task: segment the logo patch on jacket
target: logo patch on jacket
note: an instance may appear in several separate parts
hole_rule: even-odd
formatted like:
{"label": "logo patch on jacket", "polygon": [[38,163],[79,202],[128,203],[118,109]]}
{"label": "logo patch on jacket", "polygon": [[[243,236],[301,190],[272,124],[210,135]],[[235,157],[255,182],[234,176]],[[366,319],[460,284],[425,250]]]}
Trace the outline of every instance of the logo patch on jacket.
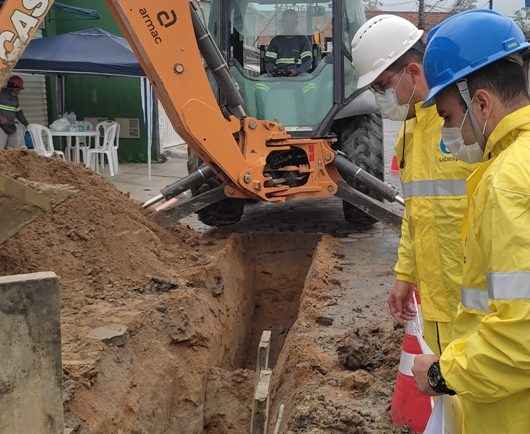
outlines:
{"label": "logo patch on jacket", "polygon": [[444,162],[455,161],[457,160],[451,153],[444,142],[441,139],[439,146],[440,151],[442,155],[441,156],[438,160],[440,161],[438,162]]}
{"label": "logo patch on jacket", "polygon": [[443,141],[442,139],[440,142],[440,150],[442,153],[443,154],[451,154],[451,153]]}

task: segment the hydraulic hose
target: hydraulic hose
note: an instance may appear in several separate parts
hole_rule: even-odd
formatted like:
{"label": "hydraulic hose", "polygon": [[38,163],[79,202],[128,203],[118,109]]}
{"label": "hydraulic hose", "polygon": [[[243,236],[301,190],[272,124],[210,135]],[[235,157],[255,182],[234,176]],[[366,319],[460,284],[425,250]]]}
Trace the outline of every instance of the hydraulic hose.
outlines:
{"label": "hydraulic hose", "polygon": [[190,189],[201,185],[216,172],[210,166],[206,165],[201,167],[196,171],[183,178],[180,179],[162,188],[161,194],[154,197],[145,202],[142,206],[142,208],[146,208],[155,204],[163,200],[168,200]]}
{"label": "hydraulic hose", "polygon": [[349,160],[341,153],[337,153],[335,163],[338,170],[345,180],[351,183],[351,181],[356,180],[367,186],[372,190],[377,191],[385,199],[391,202],[397,202],[404,206],[404,200],[395,187],[382,181],[361,168],[357,165]]}
{"label": "hydraulic hose", "polygon": [[204,24],[197,9],[198,6],[192,1],[191,8],[192,22],[200,51],[208,66],[212,72],[223,94],[227,100],[227,106],[231,113],[240,119],[247,116],[243,107],[244,103],[238,88],[231,75],[225,60],[220,51],[213,38]]}

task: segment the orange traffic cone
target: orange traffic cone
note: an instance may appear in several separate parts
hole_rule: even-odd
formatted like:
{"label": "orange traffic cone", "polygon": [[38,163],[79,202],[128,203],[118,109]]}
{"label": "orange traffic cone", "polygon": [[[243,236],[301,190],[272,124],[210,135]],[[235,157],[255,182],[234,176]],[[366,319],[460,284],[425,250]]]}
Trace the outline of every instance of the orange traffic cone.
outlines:
{"label": "orange traffic cone", "polygon": [[390,169],[392,174],[399,174],[399,167],[396,154],[392,158],[391,162],[391,166]]}
{"label": "orange traffic cone", "polygon": [[393,423],[398,426],[406,426],[417,433],[423,433],[431,414],[432,405],[430,396],[423,394],[418,390],[413,376],[411,371],[415,355],[423,354],[418,336],[421,340],[421,326],[419,316],[415,319],[407,322],[405,329],[405,335],[403,341],[398,374],[397,375],[391,407],[391,415]]}

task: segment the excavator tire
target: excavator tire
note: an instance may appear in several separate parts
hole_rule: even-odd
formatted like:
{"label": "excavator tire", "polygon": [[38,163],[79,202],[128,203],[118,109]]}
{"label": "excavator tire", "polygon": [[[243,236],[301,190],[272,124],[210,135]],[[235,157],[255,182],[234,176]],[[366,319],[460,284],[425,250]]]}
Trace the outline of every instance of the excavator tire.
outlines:
{"label": "excavator tire", "polygon": [[[338,138],[338,144],[337,148],[345,153],[350,160],[379,179],[384,180],[383,135],[382,119],[379,113],[374,113],[336,121],[333,128]],[[368,230],[376,223],[375,219],[356,207],[343,200],[343,213],[346,221],[354,226],[359,230]],[[382,197],[362,184],[354,182],[353,186],[360,191],[378,200],[382,200]]]}
{"label": "excavator tire", "polygon": [[[241,220],[244,210],[245,201],[236,199],[224,199],[224,200],[206,207],[197,212],[198,220],[209,226],[218,227],[231,225],[237,223]],[[188,159],[187,161],[188,173],[192,173],[198,169],[202,163],[198,156],[188,149]],[[218,185],[217,180],[212,180],[196,189],[192,189],[192,194],[194,195],[202,193]]]}

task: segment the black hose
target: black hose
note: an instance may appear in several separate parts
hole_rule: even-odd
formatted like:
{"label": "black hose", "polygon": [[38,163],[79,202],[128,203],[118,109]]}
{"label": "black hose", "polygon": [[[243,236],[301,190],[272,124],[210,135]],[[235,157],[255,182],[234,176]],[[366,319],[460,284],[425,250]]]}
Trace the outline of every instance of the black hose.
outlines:
{"label": "black hose", "polygon": [[142,208],[147,208],[163,200],[168,200],[179,195],[184,192],[192,188],[198,187],[216,173],[211,166],[205,165],[194,172],[183,178],[179,179],[171,184],[168,185],[161,189],[161,193],[145,202],[142,206]]}
{"label": "black hose", "polygon": [[371,190],[376,191],[387,200],[391,202],[397,202],[403,205],[404,201],[397,190],[393,186],[382,181],[361,168],[357,165],[349,160],[343,155],[337,153],[335,161],[336,167],[343,178],[350,184],[355,180],[367,186]]}
{"label": "black hose", "polygon": [[223,94],[227,100],[227,106],[231,113],[240,119],[247,116],[243,107],[244,103],[238,88],[231,75],[225,60],[211,35],[205,26],[193,1],[191,7],[192,22],[200,51],[208,66],[212,72]]}
{"label": "black hose", "polygon": [[197,187],[201,185],[210,177],[214,174],[214,170],[210,166],[206,165],[201,167],[196,171],[183,178],[180,179],[168,185],[161,189],[161,193],[164,197],[167,200],[176,196],[192,188]]}

